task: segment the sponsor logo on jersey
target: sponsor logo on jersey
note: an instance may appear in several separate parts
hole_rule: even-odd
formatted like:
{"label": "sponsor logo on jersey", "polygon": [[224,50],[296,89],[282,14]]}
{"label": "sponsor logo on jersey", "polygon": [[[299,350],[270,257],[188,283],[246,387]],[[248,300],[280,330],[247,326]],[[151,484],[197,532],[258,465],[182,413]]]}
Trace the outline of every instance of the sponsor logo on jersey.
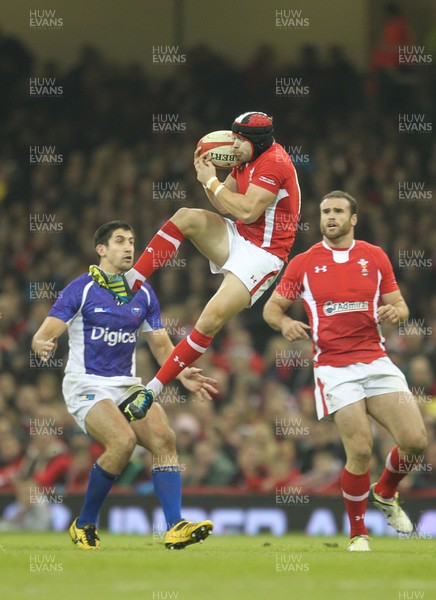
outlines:
{"label": "sponsor logo on jersey", "polygon": [[82,394],[79,396],[79,400],[82,401],[93,401],[95,398],[95,394]]}
{"label": "sponsor logo on jersey", "polygon": [[315,273],[323,272],[327,272],[327,266],[325,265],[321,266],[316,266],[314,267]]}
{"label": "sponsor logo on jersey", "polygon": [[276,185],[276,182],[273,180],[269,178],[262,175],[262,176],[259,177],[259,181],[261,181],[271,185]]}
{"label": "sponsor logo on jersey", "polygon": [[117,331],[110,331],[108,327],[93,327],[91,334],[91,340],[102,340],[107,343],[107,345],[112,347],[118,344],[123,344],[136,343],[137,337],[137,332],[129,333],[131,332],[124,332],[121,328]]}
{"label": "sponsor logo on jersey", "polygon": [[359,311],[368,311],[369,305],[369,301],[337,302],[328,301],[324,304],[323,311],[325,315],[329,316],[340,313],[354,312]]}
{"label": "sponsor logo on jersey", "polygon": [[94,309],[94,313],[111,313],[112,311],[112,309],[108,307],[97,307],[95,308]]}

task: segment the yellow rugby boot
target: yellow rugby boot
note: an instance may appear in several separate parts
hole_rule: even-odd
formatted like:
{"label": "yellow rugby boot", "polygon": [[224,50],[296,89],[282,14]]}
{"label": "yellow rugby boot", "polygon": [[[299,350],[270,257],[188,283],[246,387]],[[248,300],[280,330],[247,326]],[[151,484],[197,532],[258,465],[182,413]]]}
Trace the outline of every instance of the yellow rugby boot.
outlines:
{"label": "yellow rugby boot", "polygon": [[80,529],[77,525],[78,517],[73,522],[69,529],[69,532],[73,543],[78,547],[85,550],[93,550],[100,549],[100,539],[97,531],[95,525],[91,524],[87,525]]}
{"label": "yellow rugby boot", "polygon": [[190,522],[185,520],[181,520],[168,531],[165,536],[165,545],[169,550],[178,549],[182,549],[189,545],[204,541],[213,531],[213,523],[209,520],[198,522]]}

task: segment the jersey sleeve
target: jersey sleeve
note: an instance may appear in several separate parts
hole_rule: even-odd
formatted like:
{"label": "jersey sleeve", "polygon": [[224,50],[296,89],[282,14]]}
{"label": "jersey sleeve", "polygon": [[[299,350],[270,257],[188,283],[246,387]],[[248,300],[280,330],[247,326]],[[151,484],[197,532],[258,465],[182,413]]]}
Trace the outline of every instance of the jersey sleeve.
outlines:
{"label": "jersey sleeve", "polygon": [[380,247],[378,250],[378,266],[380,270],[382,278],[380,284],[380,291],[381,295],[390,293],[399,290],[398,284],[396,280],[392,265],[388,257],[384,251]]}
{"label": "jersey sleeve", "polygon": [[81,305],[84,286],[84,282],[79,279],[73,281],[62,291],[50,310],[48,316],[55,317],[67,323],[73,318],[78,311]]}
{"label": "jersey sleeve", "polygon": [[257,186],[265,189],[277,195],[277,194],[282,186],[282,176],[277,162],[270,160],[266,160],[260,167],[259,169],[256,169],[252,176],[251,183]]}
{"label": "jersey sleeve", "polygon": [[143,284],[141,288],[141,292],[144,292],[147,298],[146,302],[148,307],[146,317],[143,323],[142,328],[142,332],[148,332],[164,328],[161,318],[161,314],[159,302],[155,293],[153,289],[147,284]]}
{"label": "jersey sleeve", "polygon": [[300,265],[301,261],[298,255],[288,263],[282,278],[275,291],[282,296],[292,302],[296,300],[301,294],[303,287],[303,280]]}

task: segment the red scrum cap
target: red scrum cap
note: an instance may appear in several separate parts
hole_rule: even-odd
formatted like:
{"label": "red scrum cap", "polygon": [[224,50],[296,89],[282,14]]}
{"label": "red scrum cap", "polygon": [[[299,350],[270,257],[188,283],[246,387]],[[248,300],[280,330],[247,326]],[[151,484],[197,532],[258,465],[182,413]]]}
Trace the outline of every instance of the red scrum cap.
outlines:
{"label": "red scrum cap", "polygon": [[231,127],[233,133],[249,141],[253,147],[253,159],[258,157],[261,153],[268,149],[274,143],[273,132],[273,121],[271,117],[262,112],[247,112],[238,116],[233,123]]}

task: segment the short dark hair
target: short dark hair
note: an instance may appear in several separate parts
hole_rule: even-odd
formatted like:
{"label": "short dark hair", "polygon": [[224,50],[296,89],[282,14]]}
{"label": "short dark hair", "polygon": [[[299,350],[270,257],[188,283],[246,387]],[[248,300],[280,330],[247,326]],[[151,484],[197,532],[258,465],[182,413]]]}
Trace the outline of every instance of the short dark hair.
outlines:
{"label": "short dark hair", "polygon": [[126,231],[130,231],[134,234],[133,228],[126,222],[119,220],[115,220],[104,224],[100,226],[94,234],[93,238],[94,244],[94,248],[101,244],[108,246],[107,245],[110,238],[114,230],[121,229]]}
{"label": "short dark hair", "polygon": [[340,198],[348,200],[351,215],[357,214],[358,210],[358,206],[357,202],[354,197],[347,193],[338,189],[327,194],[322,198],[321,203],[326,199],[331,198]]}

